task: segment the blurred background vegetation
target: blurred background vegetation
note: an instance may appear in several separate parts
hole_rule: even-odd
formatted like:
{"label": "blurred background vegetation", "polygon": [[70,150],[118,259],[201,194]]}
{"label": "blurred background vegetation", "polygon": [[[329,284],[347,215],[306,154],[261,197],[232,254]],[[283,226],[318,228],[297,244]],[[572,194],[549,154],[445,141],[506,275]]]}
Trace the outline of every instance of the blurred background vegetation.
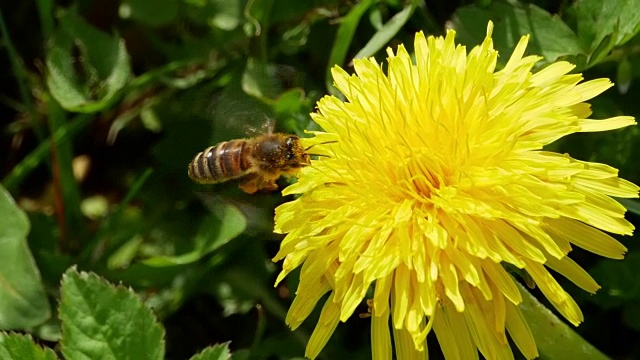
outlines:
{"label": "blurred background vegetation", "polygon": [[[24,329],[52,347],[61,335],[55,311],[61,274],[72,264],[133,288],[153,310],[166,328],[167,359],[185,359],[210,344],[229,341],[234,352],[262,360],[300,357],[317,318],[317,312],[295,333],[285,326],[284,317],[297,285],[293,275],[277,288],[272,285],[281,265],[270,262],[282,237],[272,233],[273,207],[286,200],[278,192],[246,195],[233,183],[209,186],[193,184],[187,176],[187,164],[196,153],[217,142],[245,136],[247,129],[261,126],[268,119],[275,121],[277,130],[304,135],[304,130],[316,128],[309,116],[320,96],[334,94],[328,69],[337,64],[349,70],[352,58],[375,56],[383,62],[385,47],[404,43],[411,49],[415,31],[441,36],[447,27],[457,29],[459,42],[471,47],[483,40],[488,19],[495,22],[494,40],[503,65],[521,34],[533,34],[528,52],[545,56],[539,67],[562,58],[573,62],[586,78],[609,77],[617,86],[593,101],[594,119],[625,114],[640,117],[640,36],[640,0],[518,1],[281,0],[40,0],[32,1],[1,1],[0,112],[2,120],[0,176],[3,190],[0,218],[11,207],[9,195],[29,217],[28,249],[22,251],[0,245],[0,275],[14,285],[30,303],[27,310],[0,324],[1,329]],[[604,287],[593,296],[560,279],[585,312],[585,321],[576,331],[606,354],[617,359],[640,358],[640,247],[636,237],[621,239],[630,250],[625,261],[605,260],[577,249],[571,255]],[[635,127],[601,134],[576,134],[554,145],[553,151],[567,152],[579,159],[606,163],[619,168],[622,177],[640,184],[640,131]],[[369,320],[355,317],[338,329],[321,355],[328,359],[370,357]],[[626,200],[632,223],[639,224],[640,205]],[[429,337],[431,358],[442,358],[433,333]],[[38,270],[19,273],[32,255]],[[0,312],[8,307],[0,287]],[[16,224],[0,221],[8,229]]]}

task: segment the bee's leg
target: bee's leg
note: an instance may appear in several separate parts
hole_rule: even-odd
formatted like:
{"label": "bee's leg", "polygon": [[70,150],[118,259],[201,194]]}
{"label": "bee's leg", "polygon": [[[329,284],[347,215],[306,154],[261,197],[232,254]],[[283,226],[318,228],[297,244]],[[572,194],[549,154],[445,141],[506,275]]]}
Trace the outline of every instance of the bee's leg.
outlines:
{"label": "bee's leg", "polygon": [[248,177],[239,185],[240,189],[246,193],[250,194],[254,194],[255,193],[260,189],[259,184],[261,177],[257,175],[253,175]]}
{"label": "bee's leg", "polygon": [[268,191],[274,191],[278,189],[278,185],[276,184],[275,180],[269,180],[262,178],[261,185],[260,183],[260,188],[265,190]]}

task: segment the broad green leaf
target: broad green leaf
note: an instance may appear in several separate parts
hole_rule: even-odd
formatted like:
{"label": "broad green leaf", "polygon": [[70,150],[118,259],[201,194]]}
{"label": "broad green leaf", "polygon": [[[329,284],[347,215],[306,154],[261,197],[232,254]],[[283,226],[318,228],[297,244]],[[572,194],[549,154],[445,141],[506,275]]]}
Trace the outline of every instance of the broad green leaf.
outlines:
{"label": "broad green leaf", "polygon": [[127,0],[122,2],[121,2],[119,10],[120,16],[125,19],[129,18],[140,21],[152,26],[161,26],[169,23],[175,19],[178,11],[179,0]]}
{"label": "broad green leaf", "polygon": [[133,291],[122,286],[113,286],[94,274],[78,271],[71,267],[63,276],[62,281],[59,314],[62,324],[63,337],[60,343],[62,352],[67,359],[137,360],[142,359],[151,360],[164,358],[164,330],[155,318],[150,309],[145,306]]}
{"label": "broad green leaf", "polygon": [[33,258],[26,239],[30,225],[26,215],[14,202],[11,195],[0,185],[0,322],[0,329],[27,329],[38,325],[46,321],[50,316],[50,307],[45,294],[39,271]]}
{"label": "broad green leaf", "polygon": [[228,343],[224,344],[218,344],[214,346],[208,347],[199,353],[191,357],[190,360],[227,360],[231,358],[231,354],[228,347]]}
{"label": "broad green leaf", "polygon": [[327,66],[325,78],[326,87],[330,93],[337,95],[338,91],[333,86],[333,80],[331,70],[335,65],[343,66],[348,53],[351,42],[362,17],[366,12],[375,2],[374,0],[363,0],[353,7],[351,9],[347,15],[341,19],[337,33],[333,43]]}
{"label": "broad green leaf", "polygon": [[414,11],[421,1],[413,0],[406,5],[403,10],[396,14],[375,33],[369,41],[354,57],[356,59],[369,57],[373,55],[381,49],[397,34],[410,18]]}
{"label": "broad green leaf", "polygon": [[176,256],[163,256],[147,259],[143,263],[150,266],[169,266],[180,265],[194,262],[200,259],[204,256],[216,250],[242,233],[246,227],[246,220],[244,215],[236,207],[229,204],[219,204],[214,210],[216,211],[209,217],[204,219],[195,240],[195,246],[194,250],[188,253]]}
{"label": "broad green leaf", "polygon": [[568,325],[561,320],[541,303],[527,290],[518,283],[523,300],[519,307],[534,337],[541,358],[548,359],[577,359],[606,360],[608,358],[579,335]]}
{"label": "broad green leaf", "polygon": [[[127,83],[131,73],[128,54],[123,40],[115,36],[111,36],[96,29],[87,23],[73,11],[68,11],[59,18],[60,26],[46,54],[47,78],[47,85],[52,95],[65,109],[70,111],[90,113],[102,110],[114,102],[123,88]],[[75,46],[82,56],[76,58],[74,54]],[[74,67],[76,63],[82,68],[81,72]]]}
{"label": "broad green leaf", "polygon": [[13,333],[4,333],[0,332],[0,359],[5,360],[56,360],[58,358],[53,350],[49,348],[44,348],[34,342],[30,335],[25,335]]}
{"label": "broad green leaf", "polygon": [[614,47],[624,44],[640,31],[640,0],[579,0],[572,3],[570,10],[575,18],[578,34],[584,48],[589,50],[590,57],[589,64],[594,66],[607,56]]}
{"label": "broad green leaf", "polygon": [[500,54],[498,61],[504,65],[509,58],[515,46],[523,35],[530,34],[531,38],[527,48],[527,53],[540,55],[544,57],[546,62],[552,62],[560,57],[584,55],[584,51],[576,35],[561,19],[534,5],[523,5],[499,2],[494,2],[486,8],[480,8],[474,5],[459,8],[453,16],[453,27],[457,32],[457,40],[466,45],[475,45],[481,43],[485,37],[488,20],[494,21],[493,41]]}

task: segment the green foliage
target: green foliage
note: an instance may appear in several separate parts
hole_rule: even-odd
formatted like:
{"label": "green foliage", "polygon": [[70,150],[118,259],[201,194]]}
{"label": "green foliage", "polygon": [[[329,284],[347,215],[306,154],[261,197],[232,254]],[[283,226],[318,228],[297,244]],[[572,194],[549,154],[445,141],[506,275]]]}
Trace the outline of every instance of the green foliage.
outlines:
{"label": "green foliage", "polygon": [[59,314],[62,325],[61,351],[66,359],[164,359],[164,330],[156,320],[151,312],[130,289],[112,286],[93,274],[85,273],[71,269],[64,274],[62,278]]}
{"label": "green foliage", "polygon": [[[186,167],[195,154],[216,142],[249,136],[266,122],[272,122],[277,130],[306,136],[305,131],[318,129],[309,116],[321,95],[335,94],[330,71],[336,64],[350,71],[352,58],[375,56],[383,64],[387,48],[403,42],[410,52],[415,31],[441,36],[447,27],[457,30],[457,40],[470,47],[483,41],[488,19],[495,21],[494,42],[500,53],[498,67],[503,66],[522,34],[532,34],[527,53],[542,55],[541,67],[559,59],[574,62],[586,78],[609,77],[618,85],[593,101],[594,118],[640,114],[640,35],[640,0],[510,1],[485,0],[471,2],[371,0],[348,2],[333,0],[125,0],[118,2],[40,0],[3,5],[0,14],[4,84],[0,110],[7,122],[0,137],[4,156],[0,174],[0,331],[0,359],[146,358],[191,359],[293,358],[302,356],[320,309],[294,333],[283,322],[298,281],[289,277],[280,288],[272,285],[281,265],[270,262],[282,238],[273,233],[273,208],[284,200],[279,193],[243,194],[234,182],[209,186],[195,184],[187,177]],[[623,239],[630,251],[626,260],[615,262],[576,252],[575,260],[591,272],[603,288],[594,296],[570,291],[586,312],[586,321],[576,331],[607,355],[622,358],[640,357],[640,345],[622,340],[640,336],[639,293],[634,277],[640,272],[639,247],[633,239]],[[620,169],[622,177],[640,183],[640,130],[635,128],[599,134],[576,134],[554,145],[554,151],[568,152],[578,159],[607,163]],[[370,358],[369,320],[354,317],[337,330],[322,354],[327,358]],[[544,334],[560,324],[544,315],[537,336],[543,356],[550,358],[566,343],[545,342]],[[629,219],[638,225],[640,202],[634,198],[620,201],[630,210]],[[33,338],[51,341],[58,353],[35,344]],[[534,316],[545,314],[532,304]],[[429,348],[437,356],[437,345]]]}
{"label": "green foliage", "polygon": [[17,207],[10,195],[4,188],[0,186],[0,243],[2,247],[0,254],[0,300],[0,329],[27,329],[43,322],[50,316],[50,311],[38,269],[34,261],[27,243],[26,238],[29,228],[29,224],[26,214],[21,209]]}
{"label": "green foliage", "polygon": [[53,360],[58,359],[54,351],[48,348],[43,348],[35,344],[31,336],[13,333],[0,333],[0,358],[7,360],[21,360],[25,359],[34,360]]}

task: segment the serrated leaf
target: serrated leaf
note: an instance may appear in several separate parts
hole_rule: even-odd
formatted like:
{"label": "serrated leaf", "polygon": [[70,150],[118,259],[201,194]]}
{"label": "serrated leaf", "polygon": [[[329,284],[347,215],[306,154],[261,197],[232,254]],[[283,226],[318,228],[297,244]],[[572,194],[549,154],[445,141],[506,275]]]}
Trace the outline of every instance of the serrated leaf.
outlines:
{"label": "serrated leaf", "polygon": [[26,239],[30,225],[26,215],[14,202],[11,195],[0,185],[0,322],[0,329],[27,329],[41,324],[50,317],[50,306],[47,300],[39,271],[33,258]]}
{"label": "serrated leaf", "polygon": [[33,340],[30,335],[25,335],[13,333],[0,333],[0,359],[5,360],[56,360],[58,358],[53,350],[48,348],[44,348],[36,344]]}
{"label": "serrated leaf", "polygon": [[[47,78],[47,85],[52,95],[66,110],[78,112],[91,113],[103,110],[115,100],[129,79],[131,73],[128,54],[123,40],[100,31],[88,24],[73,11],[69,11],[59,18],[60,25],[46,54]],[[74,45],[82,56],[76,58],[74,54]],[[74,68],[74,64],[80,65],[78,69]]]}
{"label": "serrated leaf", "polygon": [[79,272],[74,268],[70,268],[63,276],[62,281],[59,315],[62,322],[62,330],[61,351],[67,359],[137,360],[142,359],[151,360],[164,358],[164,330],[155,318],[150,309],[146,307],[133,291],[122,286],[113,286],[93,273]]}
{"label": "serrated leaf", "polygon": [[500,53],[499,62],[506,63],[514,47],[523,35],[530,34],[531,38],[527,49],[527,53],[542,55],[547,62],[552,62],[560,57],[582,55],[584,51],[575,33],[559,18],[532,4],[523,5],[499,2],[495,2],[484,9],[474,5],[459,8],[453,16],[453,27],[457,32],[457,40],[466,45],[476,45],[482,42],[486,34],[486,29],[489,19],[494,22],[493,36],[495,47]]}
{"label": "serrated leaf", "polygon": [[228,347],[228,343],[223,344],[218,344],[214,346],[208,347],[199,353],[191,357],[190,360],[227,360],[231,358],[231,353]]}

